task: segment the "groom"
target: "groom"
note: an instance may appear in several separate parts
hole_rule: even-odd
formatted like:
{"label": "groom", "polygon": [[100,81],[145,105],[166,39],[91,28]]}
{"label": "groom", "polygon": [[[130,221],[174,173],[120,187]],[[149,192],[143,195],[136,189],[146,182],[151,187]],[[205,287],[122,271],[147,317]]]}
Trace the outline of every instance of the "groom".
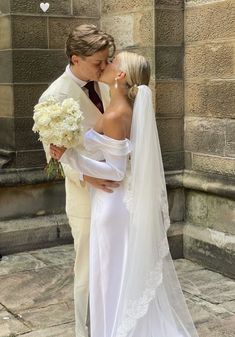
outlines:
{"label": "groom", "polygon": [[[115,51],[115,46],[113,38],[109,35],[99,30],[95,25],[80,25],[70,34],[66,42],[66,52],[69,62],[64,73],[56,80],[51,85],[40,97],[39,102],[42,102],[53,96],[61,101],[67,98],[72,98],[78,101],[85,117],[83,125],[85,130],[92,128],[101,117],[104,110],[109,102],[109,94],[108,87],[104,84],[98,82],[99,77],[107,65],[109,57],[112,57]],[[74,240],[74,245],[76,254],[74,270],[75,274],[74,285],[75,316],[76,326],[76,337],[87,337],[87,329],[86,325],[88,301],[88,267],[89,263],[88,259],[89,245],[90,217],[90,206],[88,192],[86,187],[86,183],[90,184],[107,192],[112,192],[112,189],[119,186],[116,182],[98,179],[83,175],[82,172],[75,171],[68,166],[63,165],[65,176],[66,202],[66,211]],[[44,146],[48,161],[50,156],[48,147]],[[84,151],[83,147],[80,151]]]}

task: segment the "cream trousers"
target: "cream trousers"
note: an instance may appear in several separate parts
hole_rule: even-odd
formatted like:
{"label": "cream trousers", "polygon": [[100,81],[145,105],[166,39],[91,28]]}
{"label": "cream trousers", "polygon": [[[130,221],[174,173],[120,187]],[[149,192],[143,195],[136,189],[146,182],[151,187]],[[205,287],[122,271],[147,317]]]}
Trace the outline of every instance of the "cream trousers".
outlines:
{"label": "cream trousers", "polygon": [[88,331],[86,326],[88,309],[88,290],[89,268],[89,245],[90,223],[90,218],[80,218],[69,216],[69,223],[71,227],[72,233],[74,240],[74,245],[76,256],[75,255],[74,274],[74,294],[75,316],[75,325],[76,337],[88,337]]}

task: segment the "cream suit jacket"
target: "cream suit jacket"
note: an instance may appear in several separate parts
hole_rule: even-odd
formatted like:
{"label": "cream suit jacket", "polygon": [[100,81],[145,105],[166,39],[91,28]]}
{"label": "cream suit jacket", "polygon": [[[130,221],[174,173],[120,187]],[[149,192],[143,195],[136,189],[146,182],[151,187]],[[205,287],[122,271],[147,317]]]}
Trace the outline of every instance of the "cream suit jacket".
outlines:
{"label": "cream suit jacket", "polygon": [[[84,115],[84,119],[83,123],[85,131],[94,126],[99,119],[101,118],[102,114],[92,102],[86,94],[76,82],[65,72],[57,80],[56,79],[42,95],[38,102],[42,102],[53,96],[61,101],[67,98],[72,98],[78,101],[82,110]],[[68,217],[77,217],[81,220],[90,217],[90,208],[88,192],[84,182],[80,182],[81,173],[77,172],[66,165],[63,165],[65,176],[66,202],[66,212]],[[110,99],[108,86],[102,83],[98,83],[104,108],[105,109],[108,104]],[[48,161],[50,157],[48,147],[44,146],[46,155]]]}

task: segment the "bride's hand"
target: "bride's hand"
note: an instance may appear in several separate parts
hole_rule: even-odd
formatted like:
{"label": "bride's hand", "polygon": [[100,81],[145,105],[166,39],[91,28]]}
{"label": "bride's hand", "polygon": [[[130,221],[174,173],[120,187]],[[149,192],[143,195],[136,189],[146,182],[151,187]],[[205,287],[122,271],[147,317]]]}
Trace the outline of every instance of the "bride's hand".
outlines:
{"label": "bride's hand", "polygon": [[53,144],[50,144],[50,153],[51,157],[57,160],[59,160],[63,154],[66,150],[66,148],[64,147],[59,147]]}

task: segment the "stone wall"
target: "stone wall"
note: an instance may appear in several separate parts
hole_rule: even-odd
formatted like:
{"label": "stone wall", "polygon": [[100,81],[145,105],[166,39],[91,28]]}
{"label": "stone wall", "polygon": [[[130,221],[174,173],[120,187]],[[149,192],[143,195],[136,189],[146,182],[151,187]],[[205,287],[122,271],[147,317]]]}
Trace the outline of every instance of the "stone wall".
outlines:
{"label": "stone wall", "polygon": [[[30,216],[38,214],[58,212],[64,210],[64,197],[63,182],[53,184],[48,182],[41,169],[45,166],[45,158],[41,143],[37,141],[38,136],[32,132],[33,119],[32,121],[33,108],[42,92],[46,89],[49,84],[63,72],[67,61],[64,51],[64,43],[70,29],[77,25],[88,22],[98,24],[100,14],[99,3],[95,0],[49,0],[50,6],[47,12],[43,12],[40,8],[40,0],[1,0],[0,5],[0,219],[7,218],[15,218],[21,216]],[[60,198],[55,197],[60,190]]]}
{"label": "stone wall", "polygon": [[185,58],[184,67],[185,89],[185,163],[186,211],[186,219],[189,225],[185,230],[185,256],[202,262],[210,267],[224,272],[231,273],[231,269],[235,256],[235,187],[234,183],[235,171],[235,51],[235,2],[230,0],[223,1],[195,0],[185,2]]}

